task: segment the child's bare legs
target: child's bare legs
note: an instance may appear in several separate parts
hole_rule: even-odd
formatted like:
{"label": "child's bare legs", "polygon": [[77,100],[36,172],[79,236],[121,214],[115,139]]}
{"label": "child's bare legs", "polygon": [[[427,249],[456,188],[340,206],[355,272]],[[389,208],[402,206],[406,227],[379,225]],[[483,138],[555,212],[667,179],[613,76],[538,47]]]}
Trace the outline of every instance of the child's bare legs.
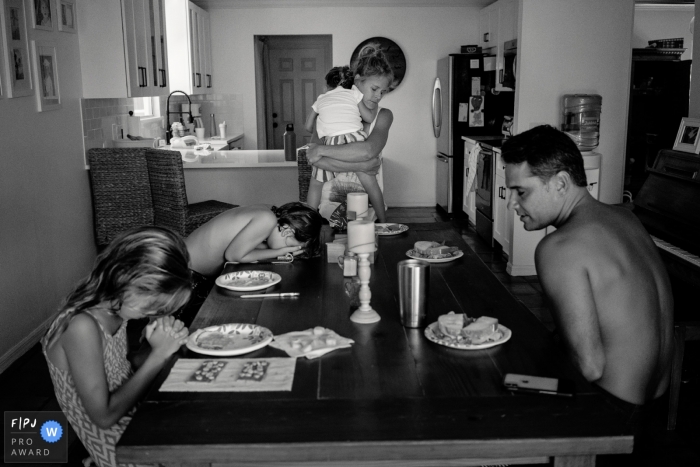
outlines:
{"label": "child's bare legs", "polygon": [[356,174],[363,187],[368,194],[369,200],[377,216],[378,221],[385,224],[386,220],[385,205],[383,195],[378,183],[376,177],[362,172],[356,172]]}
{"label": "child's bare legs", "polygon": [[310,183],[307,195],[307,199],[306,203],[314,209],[318,211],[321,199],[323,184],[324,183],[312,177],[310,180]]}

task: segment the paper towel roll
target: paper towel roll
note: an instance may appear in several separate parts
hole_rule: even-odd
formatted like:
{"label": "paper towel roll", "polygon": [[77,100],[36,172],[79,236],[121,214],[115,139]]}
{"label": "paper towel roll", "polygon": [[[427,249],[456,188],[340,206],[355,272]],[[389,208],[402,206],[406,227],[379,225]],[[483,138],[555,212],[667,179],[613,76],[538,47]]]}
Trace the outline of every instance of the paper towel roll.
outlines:
{"label": "paper towel roll", "polygon": [[134,136],[141,136],[141,130],[140,121],[141,117],[137,116],[127,116],[127,134]]}

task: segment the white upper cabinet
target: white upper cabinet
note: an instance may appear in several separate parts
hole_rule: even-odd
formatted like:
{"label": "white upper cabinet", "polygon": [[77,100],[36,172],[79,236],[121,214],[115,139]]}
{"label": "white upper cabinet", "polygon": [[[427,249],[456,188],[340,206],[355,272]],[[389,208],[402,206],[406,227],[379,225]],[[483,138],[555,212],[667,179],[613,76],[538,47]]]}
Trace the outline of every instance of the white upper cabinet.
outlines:
{"label": "white upper cabinet", "polygon": [[210,21],[209,13],[187,0],[167,0],[165,12],[168,29],[168,43],[170,78],[172,91],[179,90],[189,94],[203,94],[209,92],[213,86]]}
{"label": "white upper cabinet", "polygon": [[79,18],[79,36],[83,89],[83,98],[112,98],[162,96],[169,94],[166,31],[164,21],[164,0],[101,0],[82,3]]}
{"label": "white upper cabinet", "polygon": [[498,0],[480,11],[479,23],[480,33],[480,44],[484,50],[490,49],[491,54],[496,55],[496,68],[497,76],[495,89],[498,91],[513,91],[514,89],[504,86],[501,81],[505,65],[504,52],[504,43],[517,38],[519,0]]}
{"label": "white upper cabinet", "polygon": [[498,39],[499,33],[499,7],[495,4],[493,4],[481,10],[480,15],[480,46],[484,49],[495,47],[500,39]]}

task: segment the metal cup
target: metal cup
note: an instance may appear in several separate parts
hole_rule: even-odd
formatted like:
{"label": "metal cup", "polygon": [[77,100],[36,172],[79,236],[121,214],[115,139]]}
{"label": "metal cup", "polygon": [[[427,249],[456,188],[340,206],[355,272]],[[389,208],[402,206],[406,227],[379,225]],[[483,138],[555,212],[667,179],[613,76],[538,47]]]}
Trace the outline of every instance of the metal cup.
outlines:
{"label": "metal cup", "polygon": [[412,259],[398,262],[399,297],[400,313],[403,326],[412,328],[416,328],[424,326],[428,304],[430,264],[424,261]]}

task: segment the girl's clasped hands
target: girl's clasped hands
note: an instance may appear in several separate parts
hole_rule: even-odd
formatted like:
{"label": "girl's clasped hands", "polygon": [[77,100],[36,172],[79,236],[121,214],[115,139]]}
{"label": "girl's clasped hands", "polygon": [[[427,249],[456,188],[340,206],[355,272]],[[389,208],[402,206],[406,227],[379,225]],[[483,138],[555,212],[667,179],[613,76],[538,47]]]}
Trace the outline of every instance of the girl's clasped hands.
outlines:
{"label": "girl's clasped hands", "polygon": [[147,325],[145,329],[145,336],[153,352],[157,352],[164,356],[168,356],[178,351],[181,346],[186,343],[189,335],[188,329],[183,322],[170,315],[157,318]]}

